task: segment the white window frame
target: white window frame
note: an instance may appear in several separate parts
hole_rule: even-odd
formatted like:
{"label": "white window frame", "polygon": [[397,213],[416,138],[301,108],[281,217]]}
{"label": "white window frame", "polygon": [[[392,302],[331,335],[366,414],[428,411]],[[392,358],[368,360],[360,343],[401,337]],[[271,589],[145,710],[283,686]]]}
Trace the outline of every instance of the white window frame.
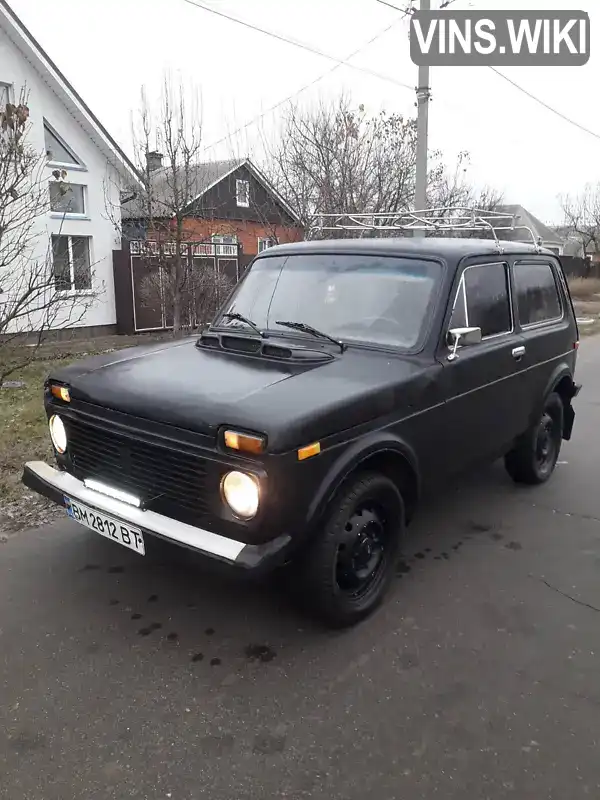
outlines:
{"label": "white window frame", "polygon": [[[54,278],[56,278],[54,271],[54,245],[53,241],[54,237],[65,237],[68,241],[69,267],[70,289],[56,289],[56,293],[65,296],[84,296],[93,294],[92,277],[92,237],[78,234],[67,234],[61,233],[59,234],[52,234],[51,243],[51,248],[53,259],[52,265]],[[75,277],[73,251],[73,238],[85,239],[87,242],[90,273],[90,287],[86,289],[76,289],[74,285],[75,283]]]}
{"label": "white window frame", "polygon": [[[238,239],[237,234],[216,234],[211,236],[211,242],[215,244],[238,245]],[[232,241],[225,241],[230,240]]]}
{"label": "white window frame", "polygon": [[[79,184],[68,181],[62,182],[71,186],[76,186],[82,188],[83,212],[59,211],[50,208],[50,215],[52,218],[67,219],[89,219],[88,212],[88,197],[87,186],[83,184]],[[48,184],[58,183],[62,183],[59,181],[51,180]]]}
{"label": "white window frame", "polygon": [[213,255],[237,257],[239,244],[238,238],[237,234],[215,234],[211,236],[211,242],[214,248]]}
{"label": "white window frame", "polygon": [[[469,328],[467,295],[465,279],[465,275],[468,270],[485,267],[500,266],[504,268],[507,288],[507,297],[509,306],[510,322],[511,326],[509,330],[494,334],[482,336],[482,342],[510,335],[514,333],[515,329],[515,321],[513,309],[512,290],[509,267],[508,262],[489,262],[471,265],[465,268],[461,275],[448,323],[449,326],[461,292],[464,305],[464,310],[466,325]],[[452,329],[448,326],[448,330]]]}
{"label": "white window frame", "polygon": [[2,81],[0,81],[0,94],[4,90],[6,90],[6,103],[13,102],[13,84]]}
{"label": "white window frame", "polygon": [[[238,207],[243,207],[248,208],[250,205],[250,181],[242,179],[236,179],[236,203]],[[247,187],[245,188],[246,196],[246,200],[244,203],[240,198],[241,194],[240,190],[242,186]]]}
{"label": "white window frame", "polygon": [[53,167],[58,167],[70,170],[87,171],[87,168],[81,158],[67,142],[60,136],[52,125],[44,118],[43,123],[44,128],[48,128],[52,135],[57,139],[67,152],[71,153],[76,162],[63,162],[48,159],[47,165]]}
{"label": "white window frame", "polygon": [[258,237],[257,240],[258,244],[257,245],[257,253],[259,254],[272,247],[276,245],[277,243],[274,237]]}

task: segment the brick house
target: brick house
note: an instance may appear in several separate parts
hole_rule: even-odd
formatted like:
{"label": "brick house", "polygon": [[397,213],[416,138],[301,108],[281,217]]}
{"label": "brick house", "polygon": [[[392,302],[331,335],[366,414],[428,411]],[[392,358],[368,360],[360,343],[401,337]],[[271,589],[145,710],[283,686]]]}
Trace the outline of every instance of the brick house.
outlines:
{"label": "brick house", "polygon": [[[186,212],[185,232],[188,240],[240,245],[244,257],[254,256],[273,243],[296,241],[303,237],[303,225],[297,215],[254,164],[248,159],[237,159],[196,164],[190,171],[188,181],[192,184],[195,197]],[[167,169],[162,166],[162,157],[157,153],[150,153],[148,157],[152,186],[153,218],[165,221],[161,210],[169,209],[171,202],[170,176]],[[140,199],[135,198],[123,204],[122,214],[125,238],[152,238],[153,234],[146,225],[147,211]]]}
{"label": "brick house", "polygon": [[[183,254],[192,269],[212,269],[234,281],[238,281],[248,264],[256,255],[274,244],[302,240],[305,230],[299,217],[252,162],[248,158],[196,164],[180,177],[194,188],[185,195],[192,198],[185,211],[184,238],[187,243]],[[148,197],[132,193],[121,206],[123,237],[123,251],[115,254],[114,269],[118,330],[123,333],[159,330],[170,327],[169,313],[158,299],[150,303],[140,287],[152,269],[153,261],[172,244],[173,193],[171,173],[162,164],[162,156],[158,153],[149,153],[147,166],[151,187],[150,191],[152,220],[149,220]]]}

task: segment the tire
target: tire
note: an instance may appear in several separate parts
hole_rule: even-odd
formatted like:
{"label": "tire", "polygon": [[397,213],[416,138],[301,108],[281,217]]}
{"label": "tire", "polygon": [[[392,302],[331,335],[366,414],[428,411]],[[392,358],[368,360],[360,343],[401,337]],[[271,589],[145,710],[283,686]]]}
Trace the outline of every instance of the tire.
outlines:
{"label": "tire", "polygon": [[[365,473],[344,486],[333,502],[323,529],[303,554],[297,575],[297,587],[300,591],[300,599],[310,612],[329,627],[340,628],[351,626],[370,615],[383,600],[392,578],[405,523],[405,507],[400,491],[394,482],[380,473]],[[361,576],[365,574],[371,575],[361,585]],[[374,562],[376,568],[369,572]]]}
{"label": "tire", "polygon": [[515,482],[530,485],[538,485],[546,482],[553,473],[559,456],[562,443],[564,411],[563,401],[557,393],[551,393],[547,399],[541,414],[539,418],[519,440],[513,449],[505,457],[505,466],[508,473]]}

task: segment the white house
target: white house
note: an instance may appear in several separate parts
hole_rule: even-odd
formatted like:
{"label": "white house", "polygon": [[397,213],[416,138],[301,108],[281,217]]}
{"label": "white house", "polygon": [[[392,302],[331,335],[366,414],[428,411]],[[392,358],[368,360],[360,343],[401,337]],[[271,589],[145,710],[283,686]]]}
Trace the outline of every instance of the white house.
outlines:
{"label": "white house", "polygon": [[[115,227],[115,216],[120,214],[120,192],[140,183],[135,168],[126,155],[5,1],[0,0],[0,103],[17,102],[23,86],[27,89],[31,127],[27,141],[48,158],[46,170],[50,193],[50,210],[39,218],[39,259],[53,251],[54,275],[60,277],[61,291],[91,296],[98,295],[75,325],[87,328],[90,334],[113,332],[116,323],[112,258],[112,251],[120,248],[120,238]],[[64,197],[50,189],[52,172],[58,168],[67,172],[66,181],[70,184],[68,213],[65,213]],[[86,276],[85,270],[74,275],[74,260],[90,266]]]}

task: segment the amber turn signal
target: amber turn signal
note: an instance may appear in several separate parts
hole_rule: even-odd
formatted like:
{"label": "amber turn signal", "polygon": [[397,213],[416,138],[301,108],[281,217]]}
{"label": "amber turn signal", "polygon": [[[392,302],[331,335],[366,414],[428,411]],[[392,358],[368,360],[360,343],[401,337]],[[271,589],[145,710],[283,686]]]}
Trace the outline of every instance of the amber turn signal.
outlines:
{"label": "amber turn signal", "polygon": [[55,397],[67,403],[71,401],[69,389],[63,386],[53,385],[51,387],[51,394]]}
{"label": "amber turn signal", "polygon": [[311,457],[319,454],[321,451],[320,441],[312,444],[299,449],[298,451],[298,460],[304,460]]}
{"label": "amber turn signal", "polygon": [[263,437],[250,435],[228,430],[224,434],[224,440],[226,447],[237,451],[255,454],[259,454],[263,452],[265,447],[265,441]]}

